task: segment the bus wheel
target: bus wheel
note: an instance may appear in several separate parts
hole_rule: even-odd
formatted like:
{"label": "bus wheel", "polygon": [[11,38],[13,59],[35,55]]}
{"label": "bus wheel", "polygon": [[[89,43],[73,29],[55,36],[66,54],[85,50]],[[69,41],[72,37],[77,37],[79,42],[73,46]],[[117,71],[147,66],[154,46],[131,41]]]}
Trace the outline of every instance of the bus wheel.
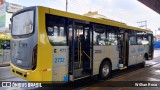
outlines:
{"label": "bus wheel", "polygon": [[145,60],[148,60],[148,54],[145,54],[144,56]]}
{"label": "bus wheel", "polygon": [[105,79],[109,77],[111,70],[111,66],[109,62],[108,61],[104,61],[104,63],[103,61],[100,67],[99,75],[101,79]]}
{"label": "bus wheel", "polygon": [[145,61],[141,63],[140,62],[140,66],[145,67]]}

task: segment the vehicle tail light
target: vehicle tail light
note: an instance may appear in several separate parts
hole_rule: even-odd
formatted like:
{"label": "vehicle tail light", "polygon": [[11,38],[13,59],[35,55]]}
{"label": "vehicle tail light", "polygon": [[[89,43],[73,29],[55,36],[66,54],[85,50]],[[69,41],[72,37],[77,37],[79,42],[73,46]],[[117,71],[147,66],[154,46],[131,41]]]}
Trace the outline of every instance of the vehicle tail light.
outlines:
{"label": "vehicle tail light", "polygon": [[35,69],[37,65],[37,46],[39,45],[37,45],[33,48],[32,61],[32,70],[36,70]]}

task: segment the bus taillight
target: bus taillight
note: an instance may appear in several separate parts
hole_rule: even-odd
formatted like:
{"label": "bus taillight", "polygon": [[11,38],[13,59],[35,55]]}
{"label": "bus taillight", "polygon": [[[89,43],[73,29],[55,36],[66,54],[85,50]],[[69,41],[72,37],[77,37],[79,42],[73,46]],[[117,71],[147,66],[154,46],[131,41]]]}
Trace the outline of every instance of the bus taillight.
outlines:
{"label": "bus taillight", "polygon": [[32,70],[35,70],[37,63],[37,45],[33,48],[32,61]]}

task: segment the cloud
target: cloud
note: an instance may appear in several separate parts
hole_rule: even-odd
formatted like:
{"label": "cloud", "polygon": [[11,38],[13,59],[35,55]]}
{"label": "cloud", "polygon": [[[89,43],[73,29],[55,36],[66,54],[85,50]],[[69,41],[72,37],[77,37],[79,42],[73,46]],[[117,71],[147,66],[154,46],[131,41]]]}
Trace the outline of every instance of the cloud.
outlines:
{"label": "cloud", "polygon": [[107,13],[103,13],[107,16],[115,20],[116,20],[127,23],[128,25],[135,26],[139,26],[138,21],[142,21],[147,20],[148,24],[148,28],[152,29],[153,31],[159,27],[160,18],[159,14],[158,14],[152,10],[147,7],[136,0],[123,0],[123,3],[122,0],[113,0],[111,1],[110,2],[111,5],[108,7],[106,6],[107,9],[110,9],[106,11],[108,12]]}

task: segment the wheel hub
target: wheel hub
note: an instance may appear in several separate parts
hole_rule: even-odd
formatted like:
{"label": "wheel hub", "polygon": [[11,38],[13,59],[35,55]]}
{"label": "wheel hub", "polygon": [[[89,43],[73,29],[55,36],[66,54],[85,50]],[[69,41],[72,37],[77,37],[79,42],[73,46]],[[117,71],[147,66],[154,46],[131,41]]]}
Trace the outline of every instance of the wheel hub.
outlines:
{"label": "wheel hub", "polygon": [[108,65],[104,65],[103,69],[102,70],[103,75],[106,76],[109,74],[109,66]]}

